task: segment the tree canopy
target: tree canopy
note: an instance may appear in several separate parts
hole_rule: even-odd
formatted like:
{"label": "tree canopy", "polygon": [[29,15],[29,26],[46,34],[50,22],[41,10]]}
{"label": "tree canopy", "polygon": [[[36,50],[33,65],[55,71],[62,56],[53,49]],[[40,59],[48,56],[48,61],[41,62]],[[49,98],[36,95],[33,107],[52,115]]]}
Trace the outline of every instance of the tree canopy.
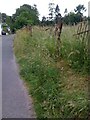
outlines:
{"label": "tree canopy", "polygon": [[[83,21],[83,18],[86,18],[83,14],[86,10],[85,6],[80,4],[77,6],[75,7],[77,8],[73,9],[73,12],[69,12],[69,14],[67,9],[66,7],[63,13],[64,13],[64,16],[61,15],[60,11],[61,7],[60,9],[58,3],[55,8],[55,4],[53,3],[49,3],[49,16],[48,17],[44,16],[42,17],[42,21],[43,25],[52,25],[56,23],[57,23],[57,21],[58,17],[62,19],[64,24],[70,25],[77,24],[82,21]],[[47,19],[48,18],[50,19]]]}
{"label": "tree canopy", "polygon": [[42,21],[40,22],[39,17],[39,13],[36,5],[34,4],[33,6],[26,4],[23,5],[16,9],[16,12],[11,16],[6,15],[5,13],[1,13],[0,20],[2,19],[2,23],[6,23],[10,28],[11,30],[15,29],[19,29],[26,25],[36,25],[40,23],[42,24],[43,25],[51,25],[55,24],[55,20],[56,22],[57,20],[58,15],[60,18],[61,16],[63,20],[64,24],[71,25],[76,24],[81,21],[82,21],[84,16],[83,17],[83,13],[87,10],[86,9],[83,4],[82,6],[81,4],[77,6],[76,7],[73,11],[74,12],[70,12],[68,13],[67,7],[64,12],[64,14],[63,18],[60,12],[60,8],[61,9],[57,3],[56,8],[54,3],[49,3],[49,8],[48,6],[49,12],[48,16],[44,16],[42,17]]}
{"label": "tree canopy", "polygon": [[17,8],[15,14],[11,15],[13,16],[8,16],[4,13],[2,13],[2,23],[4,23],[8,24],[9,27],[10,25],[11,30],[16,29],[22,28],[24,25],[35,25],[39,23],[39,13],[37,9],[37,6],[34,4],[33,6],[26,4],[23,5],[19,7],[21,8]]}

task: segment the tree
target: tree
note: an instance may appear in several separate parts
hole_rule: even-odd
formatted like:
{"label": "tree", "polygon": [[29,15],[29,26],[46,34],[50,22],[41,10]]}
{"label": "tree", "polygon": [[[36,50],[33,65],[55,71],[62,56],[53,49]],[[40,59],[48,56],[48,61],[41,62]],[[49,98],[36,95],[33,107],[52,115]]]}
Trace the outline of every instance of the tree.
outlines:
{"label": "tree", "polygon": [[2,16],[0,12],[0,24],[2,20]]}
{"label": "tree", "polygon": [[57,4],[55,10],[55,15],[58,15],[60,11],[59,6]]}
{"label": "tree", "polygon": [[55,11],[54,5],[56,4],[52,3],[49,3],[49,17],[50,21],[53,21],[54,17],[54,9]]}
{"label": "tree", "polygon": [[85,5],[81,5],[81,4],[77,6],[75,10],[74,8],[74,10],[78,16],[80,20],[80,23],[83,19],[82,16],[83,18],[83,14],[86,10],[87,9],[83,6]]}
{"label": "tree", "polygon": [[[84,17],[83,14],[86,10],[87,9],[83,6],[85,5],[78,5],[74,10],[74,12],[71,12],[67,14],[66,13],[63,19],[65,24],[67,24],[71,25],[76,24],[82,21]],[[68,11],[66,9],[64,13]]]}
{"label": "tree", "polygon": [[13,30],[21,28],[25,25],[32,25],[30,24],[35,25],[39,23],[39,14],[37,8],[38,7],[34,4],[33,6],[26,4],[23,5],[19,7],[21,8],[17,8],[15,14],[11,15],[13,16],[8,16],[4,13],[0,14],[2,15],[2,23],[6,23],[8,27],[9,26],[11,30],[11,31],[15,31]]}
{"label": "tree", "polygon": [[30,17],[26,15],[28,15],[28,12],[24,11],[26,12],[22,12],[17,18],[15,22],[15,27],[18,29],[22,28],[23,26],[28,24],[28,17]]}
{"label": "tree", "polygon": [[46,20],[47,20],[45,16],[43,16],[42,19],[41,23],[43,23],[41,24],[45,26],[46,24]]}
{"label": "tree", "polygon": [[85,9],[84,5],[79,4],[74,10],[77,14],[84,15],[82,14],[86,11],[86,7]]}
{"label": "tree", "polygon": [[60,9],[58,5],[56,5],[55,12],[55,22],[56,24],[62,21],[61,20],[62,17],[60,13]]}
{"label": "tree", "polygon": [[31,20],[32,21],[34,22],[31,24],[37,24],[39,21],[39,16],[38,18],[39,14],[38,11],[35,4],[34,6],[33,6],[25,4],[24,5],[17,9],[15,14],[12,16],[17,19],[18,15],[19,17],[21,13],[22,15],[23,12],[27,13],[28,11],[28,16],[26,16],[27,19],[29,17]]}
{"label": "tree", "polygon": [[15,14],[14,13],[12,17],[15,21],[14,22],[14,27],[16,27],[16,29],[22,28],[24,25],[32,25],[30,24],[34,25],[39,23],[39,16],[38,18],[39,14],[37,8],[37,7],[34,3],[34,6],[29,5],[25,4],[21,6],[19,6],[21,7],[16,9],[16,13]]}
{"label": "tree", "polygon": [[79,19],[79,22],[83,21],[83,14],[86,10],[87,9],[83,6],[85,5],[78,5],[74,10],[76,13]]}
{"label": "tree", "polygon": [[72,12],[68,13],[68,14],[64,16],[63,20],[65,24],[70,25],[76,24],[80,22],[80,18],[81,18],[79,15],[74,13],[75,12]]}
{"label": "tree", "polygon": [[0,14],[2,15],[2,23],[5,23],[6,21],[6,17],[8,16],[4,13]]}
{"label": "tree", "polygon": [[64,14],[66,15],[68,12],[67,8],[65,8]]}

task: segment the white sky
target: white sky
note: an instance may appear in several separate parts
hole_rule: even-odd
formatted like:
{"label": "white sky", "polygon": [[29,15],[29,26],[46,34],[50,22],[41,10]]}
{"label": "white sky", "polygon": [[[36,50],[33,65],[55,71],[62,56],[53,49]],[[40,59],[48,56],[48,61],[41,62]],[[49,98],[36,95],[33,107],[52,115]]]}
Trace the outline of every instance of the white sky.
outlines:
{"label": "white sky", "polygon": [[76,6],[80,4],[84,4],[84,5],[87,9],[87,13],[86,11],[85,15],[88,15],[88,3],[90,0],[1,0],[0,5],[0,12],[5,13],[8,15],[11,15],[15,13],[16,9],[20,7],[21,5],[26,4],[32,5],[35,4],[37,5],[37,8],[39,12],[40,16],[40,18],[43,16],[48,16],[49,11],[48,10],[48,4],[51,2],[55,3],[55,5],[57,4],[59,5],[61,14],[63,15],[65,8],[69,9],[68,10],[68,12],[73,11]]}

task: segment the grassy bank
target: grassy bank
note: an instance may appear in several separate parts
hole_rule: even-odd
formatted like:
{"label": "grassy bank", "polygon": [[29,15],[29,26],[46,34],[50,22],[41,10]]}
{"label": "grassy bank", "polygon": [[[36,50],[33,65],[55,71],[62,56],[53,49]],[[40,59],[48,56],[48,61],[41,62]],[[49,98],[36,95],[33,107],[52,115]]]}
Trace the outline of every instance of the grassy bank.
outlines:
{"label": "grassy bank", "polygon": [[[25,31],[18,31],[16,34],[14,42],[14,49],[17,59],[17,61],[20,67],[20,75],[27,85],[29,89],[29,94],[31,94],[33,99],[34,103],[35,110],[38,118],[79,118],[83,117],[86,118],[88,114],[88,91],[87,70],[87,57],[83,59],[82,66],[81,65],[80,59],[82,60],[81,56],[85,55],[86,57],[86,51],[83,52],[83,55],[81,53],[83,48],[82,43],[80,47],[79,41],[75,40],[70,31],[71,29],[74,34],[74,32],[73,28],[65,27],[63,30],[61,38],[62,42],[61,49],[62,57],[60,60],[56,60],[56,50],[54,37],[53,37],[49,35],[50,31],[45,31],[44,28],[34,27],[33,31],[33,35],[32,37]],[[80,73],[81,69],[83,72],[83,74]],[[77,72],[73,71],[76,70]]]}

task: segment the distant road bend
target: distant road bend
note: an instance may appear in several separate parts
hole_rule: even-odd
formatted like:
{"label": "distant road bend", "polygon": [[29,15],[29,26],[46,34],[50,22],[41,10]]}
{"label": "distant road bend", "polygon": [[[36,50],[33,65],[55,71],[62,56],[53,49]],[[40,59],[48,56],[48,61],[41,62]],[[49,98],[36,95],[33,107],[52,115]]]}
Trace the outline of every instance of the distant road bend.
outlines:
{"label": "distant road bend", "polygon": [[35,117],[35,113],[32,106],[33,106],[31,101],[24,86],[23,83],[22,79],[21,81],[20,79],[17,68],[16,63],[14,58],[13,49],[13,43],[14,35],[8,35],[6,36],[2,36],[2,114],[3,118],[33,118]]}

